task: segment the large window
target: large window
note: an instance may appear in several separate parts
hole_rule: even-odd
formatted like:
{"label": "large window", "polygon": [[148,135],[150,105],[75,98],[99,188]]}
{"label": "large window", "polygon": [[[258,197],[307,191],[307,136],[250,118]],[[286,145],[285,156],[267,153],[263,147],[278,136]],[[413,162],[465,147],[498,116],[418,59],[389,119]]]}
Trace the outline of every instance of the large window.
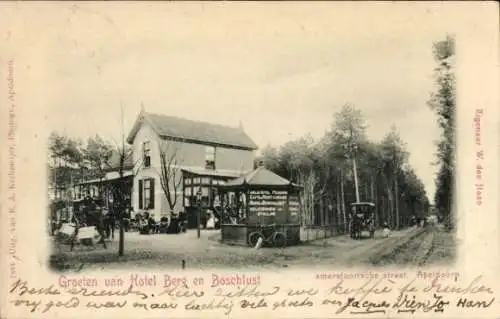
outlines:
{"label": "large window", "polygon": [[147,141],[143,142],[143,155],[144,167],[150,167],[151,165],[151,150],[150,141]]}
{"label": "large window", "polygon": [[151,208],[151,198],[154,197],[151,193],[151,180],[145,180],[143,186],[144,184],[144,193],[143,191],[144,197],[144,203],[143,207],[144,207],[147,209]]}
{"label": "large window", "polygon": [[206,169],[215,169],[215,147],[210,146],[206,146],[205,149],[205,165]]}
{"label": "large window", "polygon": [[154,209],[154,179],[145,179],[143,180],[139,180],[139,209]]}

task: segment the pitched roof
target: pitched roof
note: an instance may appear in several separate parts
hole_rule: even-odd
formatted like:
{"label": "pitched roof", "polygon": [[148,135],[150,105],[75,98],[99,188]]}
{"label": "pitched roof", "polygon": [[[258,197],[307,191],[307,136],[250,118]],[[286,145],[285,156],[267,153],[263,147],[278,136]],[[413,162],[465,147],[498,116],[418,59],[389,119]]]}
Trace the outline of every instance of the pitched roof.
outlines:
{"label": "pitched roof", "polygon": [[177,117],[151,113],[142,111],[127,139],[131,144],[141,125],[143,120],[147,120],[159,136],[165,138],[176,138],[194,142],[210,144],[217,144],[253,150],[259,148],[252,139],[240,128],[226,126],[204,122],[190,120]]}
{"label": "pitched roof", "polygon": [[249,173],[241,177],[235,179],[228,182],[224,185],[226,187],[247,185],[254,186],[297,186],[290,181],[261,166]]}
{"label": "pitched roof", "polygon": [[[81,185],[92,184],[103,183],[120,179],[120,176],[106,176],[102,179],[96,179],[86,180],[78,183],[75,185]],[[127,170],[123,172],[123,177],[125,177],[134,176],[133,171],[129,170]]]}
{"label": "pitched roof", "polygon": [[[105,171],[109,171],[118,170],[120,167],[120,155],[117,151],[113,151],[112,155],[108,163],[109,163],[108,167],[105,168]],[[132,156],[126,156],[124,162],[124,169],[129,169],[135,166],[134,165],[134,164]]]}
{"label": "pitched roof", "polygon": [[242,175],[239,172],[227,170],[212,170],[200,168],[185,168],[181,170],[183,171],[194,175],[203,176],[221,177],[234,178],[238,177]]}

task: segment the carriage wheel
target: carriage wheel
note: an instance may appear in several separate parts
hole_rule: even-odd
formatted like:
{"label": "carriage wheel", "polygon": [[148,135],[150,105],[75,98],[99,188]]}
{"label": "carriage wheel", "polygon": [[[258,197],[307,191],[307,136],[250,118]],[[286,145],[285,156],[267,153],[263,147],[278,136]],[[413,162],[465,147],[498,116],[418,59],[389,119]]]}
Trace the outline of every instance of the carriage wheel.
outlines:
{"label": "carriage wheel", "polygon": [[248,245],[252,247],[255,247],[259,239],[259,238],[263,238],[261,239],[264,240],[264,236],[259,232],[253,232],[249,234],[248,239]]}
{"label": "carriage wheel", "polygon": [[273,242],[274,246],[280,248],[284,248],[286,245],[286,237],[284,233],[280,232],[275,232],[273,236]]}

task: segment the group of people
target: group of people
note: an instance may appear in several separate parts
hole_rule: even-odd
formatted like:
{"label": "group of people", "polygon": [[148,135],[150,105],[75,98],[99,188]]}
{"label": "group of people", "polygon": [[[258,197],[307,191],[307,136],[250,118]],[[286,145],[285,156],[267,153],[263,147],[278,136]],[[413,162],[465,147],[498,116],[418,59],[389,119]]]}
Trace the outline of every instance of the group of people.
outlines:
{"label": "group of people", "polygon": [[[74,233],[70,236],[71,250],[77,241],[81,239],[79,235],[82,228],[93,227],[98,235],[98,239],[97,243],[103,245],[106,249],[106,240],[115,238],[115,230],[119,227],[120,218],[125,232],[132,228],[138,229],[140,234],[155,234],[159,233],[176,234],[187,231],[188,221],[188,217],[186,212],[182,211],[177,214],[171,213],[170,215],[161,217],[159,221],[156,220],[154,215],[147,211],[142,211],[134,214],[132,207],[127,207],[122,214],[122,210],[112,205],[109,209],[98,204],[100,203],[90,198],[86,198],[73,208],[60,208],[51,218],[51,232],[53,236],[60,230],[63,224],[67,224],[74,229]],[[201,225],[204,228],[217,228],[220,223],[221,207],[220,209],[202,216]],[[65,209],[73,210],[72,213],[65,214],[61,211]],[[65,215],[71,216],[69,220],[60,217]],[[93,245],[95,241],[91,241]]]}
{"label": "group of people", "polygon": [[[70,220],[65,220],[61,217],[63,215],[63,210],[69,210],[69,208],[61,208],[52,216],[51,225],[51,232],[53,235],[61,228],[63,223],[69,223],[73,228],[75,232],[70,237],[71,250],[79,236],[80,229],[88,227],[94,227],[99,236],[99,241],[106,249],[106,244],[105,240],[110,239],[114,239],[115,231],[118,225],[121,210],[117,207],[112,206],[108,209],[103,207],[96,201],[88,197],[87,196],[77,207],[73,208]],[[129,216],[132,208],[128,207],[123,213],[123,225],[126,231],[130,225]],[[92,240],[89,241],[93,244]]]}
{"label": "group of people", "polygon": [[166,216],[161,217],[160,221],[158,223],[152,214],[146,211],[140,212],[135,215],[134,221],[137,225],[139,229],[139,234],[146,234],[169,233],[177,233],[186,232],[187,228],[187,216],[183,211],[178,214],[170,214],[170,219]]}
{"label": "group of people", "polygon": [[219,207],[215,207],[214,216],[217,221],[215,227],[219,229],[220,223],[225,224],[246,224],[246,218],[241,206],[232,205],[228,205],[223,208]]}

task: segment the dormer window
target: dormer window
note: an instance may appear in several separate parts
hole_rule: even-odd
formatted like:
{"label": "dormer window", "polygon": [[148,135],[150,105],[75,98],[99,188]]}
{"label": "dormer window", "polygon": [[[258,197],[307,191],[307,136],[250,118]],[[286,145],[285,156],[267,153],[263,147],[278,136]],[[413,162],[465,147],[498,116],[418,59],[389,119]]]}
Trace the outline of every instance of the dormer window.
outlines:
{"label": "dormer window", "polygon": [[205,168],[208,169],[215,170],[215,147],[211,146],[206,146],[205,149]]}
{"label": "dormer window", "polygon": [[144,167],[150,167],[151,165],[151,152],[150,141],[147,141],[143,142],[143,157]]}

